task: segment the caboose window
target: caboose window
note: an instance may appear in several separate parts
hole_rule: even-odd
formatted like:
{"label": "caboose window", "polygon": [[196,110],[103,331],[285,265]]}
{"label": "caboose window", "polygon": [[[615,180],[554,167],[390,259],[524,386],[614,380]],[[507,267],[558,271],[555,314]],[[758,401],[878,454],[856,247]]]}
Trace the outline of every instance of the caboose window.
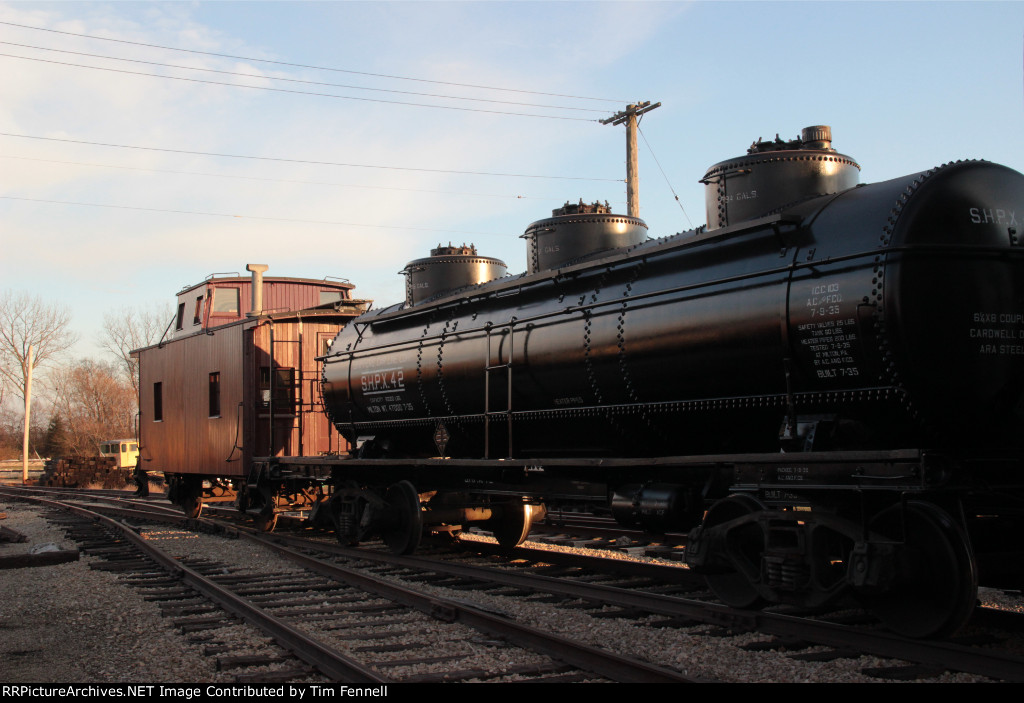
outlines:
{"label": "caboose window", "polygon": [[220,402],[220,372],[209,373],[209,417],[219,417],[221,413]]}
{"label": "caboose window", "polygon": [[341,291],[327,290],[321,290],[319,293],[319,304],[324,305],[330,303],[334,303],[342,300],[343,296]]}
{"label": "caboose window", "polygon": [[153,407],[154,421],[157,422],[162,421],[162,382],[155,382],[153,390]]}
{"label": "caboose window", "polygon": [[196,298],[194,317],[193,325],[200,324],[202,318],[203,300],[203,295]]}
{"label": "caboose window", "polygon": [[185,310],[185,303],[179,303],[178,307],[175,330],[181,330],[183,329]]}
{"label": "caboose window", "polygon": [[215,288],[212,313],[216,314],[238,314],[240,309],[240,288]]}

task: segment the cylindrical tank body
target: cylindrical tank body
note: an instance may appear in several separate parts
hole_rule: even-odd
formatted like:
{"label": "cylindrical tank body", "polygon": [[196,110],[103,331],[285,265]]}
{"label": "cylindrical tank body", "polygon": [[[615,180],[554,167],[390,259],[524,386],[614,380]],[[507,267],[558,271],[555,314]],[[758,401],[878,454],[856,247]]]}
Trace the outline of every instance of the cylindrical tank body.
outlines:
{"label": "cylindrical tank body", "polygon": [[831,129],[827,125],[803,128],[800,138],[792,141],[756,142],[749,149],[747,155],[722,161],[709,168],[701,182],[705,184],[707,228],[711,230],[756,218],[814,196],[836,193],[858,185],[860,167],[852,158],[838,153],[831,146]]}
{"label": "cylindrical tank body", "polygon": [[505,276],[507,269],[506,263],[498,259],[479,255],[474,245],[457,247],[450,244],[446,247],[440,246],[431,250],[431,256],[409,262],[401,273],[406,276],[406,305],[413,306],[443,293],[471,285],[483,283]]}
{"label": "cylindrical tank body", "polygon": [[857,445],[876,448],[921,445],[997,448],[1020,445],[1024,420],[1024,250],[1018,242],[1024,205],[1024,176],[1002,166],[972,161],[811,199],[745,227],[680,235],[611,252],[598,261],[485,284],[460,303],[374,310],[340,333],[324,366],[324,402],[334,423],[349,440],[371,435],[389,443],[395,455],[437,455],[435,437],[443,423],[449,456],[482,457],[486,434],[500,456],[667,455],[711,452],[778,451],[784,418],[829,416],[856,429]]}

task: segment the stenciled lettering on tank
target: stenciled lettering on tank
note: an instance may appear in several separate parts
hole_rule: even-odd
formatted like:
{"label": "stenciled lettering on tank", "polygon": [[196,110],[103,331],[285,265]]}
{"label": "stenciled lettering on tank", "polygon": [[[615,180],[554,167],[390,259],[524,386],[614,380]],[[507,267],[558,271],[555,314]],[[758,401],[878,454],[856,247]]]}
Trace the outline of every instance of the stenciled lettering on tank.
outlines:
{"label": "stenciled lettering on tank", "polygon": [[[802,298],[804,311],[801,318],[809,321],[796,325],[796,340],[809,362],[811,372],[816,379],[825,380],[859,377],[862,373],[856,356],[858,347],[858,329],[856,316],[850,314],[849,305],[844,305],[843,285],[839,282],[813,283]],[[794,296],[794,304],[802,299]]]}
{"label": "stenciled lettering on tank", "polygon": [[373,364],[371,368],[361,371],[359,375],[359,385],[366,408],[366,412],[373,415],[412,412],[414,408],[413,404],[405,400],[404,395],[406,391],[404,366],[399,363],[395,355],[389,354],[367,361]]}
{"label": "stenciled lettering on tank", "polygon": [[720,196],[720,200],[724,202],[751,200],[757,199],[758,195],[756,188],[749,191],[732,194],[728,194]]}
{"label": "stenciled lettering on tank", "polygon": [[1010,226],[1020,226],[1016,216],[1016,211],[1008,208],[995,208],[973,207],[969,209],[969,218],[971,223],[984,225],[991,224]]}
{"label": "stenciled lettering on tank", "polygon": [[365,395],[378,395],[384,393],[389,393],[397,390],[404,391],[404,370],[401,368],[393,368],[361,374],[361,389]]}
{"label": "stenciled lettering on tank", "polygon": [[831,317],[840,314],[839,304],[843,301],[839,283],[832,283],[812,286],[811,295],[807,297],[806,304],[812,318],[819,317]]}
{"label": "stenciled lettering on tank", "polygon": [[972,314],[967,329],[968,339],[977,344],[978,355],[987,356],[1024,356],[1024,313],[1015,312],[979,311]]}

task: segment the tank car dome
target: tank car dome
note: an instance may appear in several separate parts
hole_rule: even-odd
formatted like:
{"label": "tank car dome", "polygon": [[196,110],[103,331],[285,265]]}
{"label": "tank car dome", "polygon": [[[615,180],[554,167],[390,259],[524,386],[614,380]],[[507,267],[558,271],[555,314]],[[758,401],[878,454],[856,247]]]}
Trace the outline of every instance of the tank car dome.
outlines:
{"label": "tank car dome", "polygon": [[785,206],[812,197],[839,192],[858,185],[860,166],[851,157],[838,153],[832,146],[831,128],[825,124],[803,128],[800,138],[787,142],[776,136],[774,141],[763,142],[760,138],[748,150],[747,155],[722,161],[710,167],[701,181],[705,186],[707,229],[711,230],[763,216]]}
{"label": "tank car dome", "polygon": [[401,273],[406,276],[406,306],[412,306],[443,293],[470,285],[484,283],[506,275],[507,265],[499,259],[479,255],[474,245],[453,246],[450,242],[448,246],[439,245],[431,251],[431,256],[409,262]]}
{"label": "tank car dome", "polygon": [[613,214],[608,203],[585,204],[582,199],[576,204],[567,203],[562,207],[552,211],[552,217],[530,223],[523,236],[528,242],[528,273],[552,269],[585,256],[602,251],[639,244],[647,239],[647,225],[642,219],[625,215]]}

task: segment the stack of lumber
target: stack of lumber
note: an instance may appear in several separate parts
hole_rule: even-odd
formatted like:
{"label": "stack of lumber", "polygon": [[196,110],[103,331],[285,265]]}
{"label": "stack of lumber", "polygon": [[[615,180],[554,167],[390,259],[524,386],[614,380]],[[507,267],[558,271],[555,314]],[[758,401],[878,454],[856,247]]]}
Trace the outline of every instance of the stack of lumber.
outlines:
{"label": "stack of lumber", "polygon": [[85,457],[77,456],[48,459],[39,485],[58,487],[101,487],[106,489],[126,488],[129,471],[117,468],[115,457]]}

